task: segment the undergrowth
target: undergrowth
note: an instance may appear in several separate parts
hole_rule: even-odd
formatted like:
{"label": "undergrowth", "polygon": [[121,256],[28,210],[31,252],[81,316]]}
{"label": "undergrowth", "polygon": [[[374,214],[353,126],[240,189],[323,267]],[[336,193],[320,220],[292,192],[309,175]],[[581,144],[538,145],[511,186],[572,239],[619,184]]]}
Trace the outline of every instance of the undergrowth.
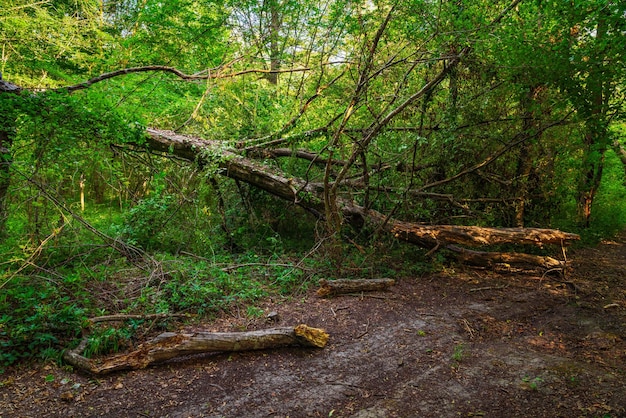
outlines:
{"label": "undergrowth", "polygon": [[[141,247],[157,262],[149,270],[134,265],[95,237],[78,223],[50,208],[40,236],[35,238],[25,219],[13,218],[7,223],[8,236],[0,245],[0,254],[5,254],[0,263],[0,370],[27,359],[59,360],[63,349],[75,347],[85,335],[90,335],[85,354],[89,356],[104,355],[131,348],[157,332],[179,328],[182,321],[206,320],[226,312],[238,312],[255,319],[263,314],[255,304],[268,297],[290,297],[304,292],[320,278],[343,278],[420,277],[442,268],[446,261],[440,251],[433,257],[425,257],[425,250],[382,236],[372,241],[372,231],[345,229],[341,248],[328,249],[313,240],[312,224],[300,225],[303,214],[270,199],[250,199],[262,209],[221,213],[185,203],[185,199],[165,194],[152,194],[142,200],[125,216],[108,205],[93,208],[83,214],[95,228],[110,236],[121,238]],[[607,178],[598,194],[596,210],[591,228],[585,231],[585,240],[609,235],[626,224],[626,203],[618,163],[609,159],[607,163]],[[124,321],[91,323],[89,319],[112,314],[129,314],[129,319]],[[562,217],[560,226],[571,232],[572,217]],[[159,315],[157,319],[140,319],[137,315]],[[272,218],[271,213],[283,212],[279,218]]]}
{"label": "undergrowth", "polygon": [[120,259],[103,262],[94,268],[83,265],[66,266],[55,273],[53,278],[30,272],[6,278],[0,297],[0,366],[4,367],[27,358],[58,359],[63,349],[77,344],[83,330],[89,330],[89,318],[110,314],[166,314],[159,321],[139,320],[102,324],[92,328],[86,355],[106,354],[128,347],[139,336],[155,330],[167,329],[178,321],[177,313],[199,318],[216,315],[220,312],[238,308],[245,312],[250,305],[271,294],[287,296],[296,291],[305,289],[310,275],[306,262],[299,266],[287,259],[262,258],[254,254],[246,254],[236,257],[224,254],[212,262],[188,256],[173,257],[161,255],[158,260],[159,269],[148,274]]}

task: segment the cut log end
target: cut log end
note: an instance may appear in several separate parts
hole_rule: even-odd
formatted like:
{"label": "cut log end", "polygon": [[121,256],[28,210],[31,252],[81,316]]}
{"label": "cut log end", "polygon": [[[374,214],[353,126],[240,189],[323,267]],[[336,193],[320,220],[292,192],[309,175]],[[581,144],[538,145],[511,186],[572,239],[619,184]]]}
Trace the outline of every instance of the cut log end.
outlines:
{"label": "cut log end", "polygon": [[296,326],[294,330],[295,335],[301,339],[303,339],[309,344],[316,347],[321,348],[325,347],[327,343],[329,338],[329,334],[322,329],[310,327],[304,324],[299,324],[301,325]]}

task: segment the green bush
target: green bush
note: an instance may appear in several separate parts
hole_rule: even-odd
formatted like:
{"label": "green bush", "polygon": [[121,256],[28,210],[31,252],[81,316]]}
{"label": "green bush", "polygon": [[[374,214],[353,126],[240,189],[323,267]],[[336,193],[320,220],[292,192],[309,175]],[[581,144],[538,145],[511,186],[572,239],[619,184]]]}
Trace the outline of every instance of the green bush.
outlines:
{"label": "green bush", "polygon": [[167,194],[155,194],[140,201],[136,206],[129,210],[128,215],[121,230],[122,236],[128,243],[139,246],[147,250],[159,249],[162,239],[163,231],[168,221],[172,214],[173,206],[176,204],[174,196]]}
{"label": "green bush", "polygon": [[80,335],[83,322],[86,318],[84,309],[72,301],[70,297],[52,283],[47,281],[40,281],[34,282],[27,278],[16,278],[0,292],[0,311],[4,313],[0,318],[0,366],[6,366],[25,358],[46,358],[52,356],[57,356],[61,349]]}

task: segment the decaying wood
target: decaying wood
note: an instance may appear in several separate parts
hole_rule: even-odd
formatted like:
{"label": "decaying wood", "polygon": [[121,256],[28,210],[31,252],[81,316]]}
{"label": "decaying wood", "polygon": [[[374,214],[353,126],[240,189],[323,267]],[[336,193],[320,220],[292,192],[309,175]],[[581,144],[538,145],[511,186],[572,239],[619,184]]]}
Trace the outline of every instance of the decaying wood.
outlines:
{"label": "decaying wood", "polygon": [[[367,212],[370,218],[382,224],[386,221],[384,229],[393,234],[396,238],[422,246],[431,247],[438,245],[443,246],[450,244],[456,244],[470,246],[484,246],[508,244],[542,246],[550,244],[567,246],[580,239],[579,235],[552,229],[528,228],[493,228],[474,226],[442,225],[425,225],[416,223],[404,222],[393,219],[388,219],[380,213],[371,210]],[[354,207],[353,211],[359,209]]]}
{"label": "decaying wood", "polygon": [[381,279],[341,279],[329,281],[325,279],[321,279],[319,282],[320,288],[317,292],[317,295],[322,297],[327,296],[350,293],[370,291],[385,290],[395,284],[395,280],[387,278]]}
{"label": "decaying wood", "polygon": [[188,314],[150,314],[146,315],[124,314],[116,314],[114,315],[108,315],[91,318],[87,321],[92,324],[103,322],[108,322],[125,321],[133,319],[142,320],[148,320],[163,319],[183,317],[184,318],[189,318],[194,315]]}
{"label": "decaying wood", "polygon": [[469,250],[458,246],[450,245],[445,248],[452,252],[457,259],[462,262],[471,265],[483,267],[492,267],[500,264],[509,265],[516,268],[531,267],[541,267],[548,270],[555,269],[562,270],[565,266],[565,262],[548,256],[544,256],[512,252],[489,252]]}
{"label": "decaying wood", "polygon": [[323,329],[313,328],[303,324],[294,327],[275,328],[257,331],[212,333],[208,332],[182,333],[166,332],[141,345],[134,352],[115,356],[98,363],[81,355],[87,343],[86,339],[74,350],[69,350],[64,353],[64,360],[69,364],[77,368],[91,373],[100,375],[122,370],[135,369],[141,369],[150,365],[186,355],[213,352],[229,352],[258,350],[291,346],[312,347],[323,348],[327,343],[329,336]]}
{"label": "decaying wood", "polygon": [[547,244],[568,245],[572,242],[579,239],[578,235],[550,229],[524,228],[490,228],[474,226],[437,225],[419,225],[395,221],[391,229],[392,233],[397,237],[409,242],[421,243],[428,242],[443,244],[452,243],[470,246],[484,246],[508,244],[525,245],[533,245],[541,247]]}

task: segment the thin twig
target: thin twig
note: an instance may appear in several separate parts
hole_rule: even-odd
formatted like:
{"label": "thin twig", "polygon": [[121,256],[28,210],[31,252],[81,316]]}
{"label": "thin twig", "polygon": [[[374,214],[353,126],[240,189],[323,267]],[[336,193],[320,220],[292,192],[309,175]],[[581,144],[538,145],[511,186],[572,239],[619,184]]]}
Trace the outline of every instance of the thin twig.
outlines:
{"label": "thin twig", "polygon": [[188,318],[194,316],[190,314],[149,314],[145,315],[133,314],[112,314],[114,315],[109,315],[91,318],[89,320],[90,323],[110,322],[119,321],[124,321],[132,319],[160,319],[165,318],[184,317]]}
{"label": "thin twig", "polygon": [[361,334],[356,337],[355,338],[355,339],[359,339],[368,334],[369,330],[369,318],[367,322],[365,325],[365,331]]}
{"label": "thin twig", "polygon": [[0,290],[7,284],[16,276],[29,265],[35,266],[33,260],[39,256],[47,242],[56,237],[63,229],[67,223],[67,222],[64,217],[64,223],[60,227],[53,229],[52,233],[40,243],[40,244],[33,252],[25,262],[12,274],[4,282],[0,284]]}

